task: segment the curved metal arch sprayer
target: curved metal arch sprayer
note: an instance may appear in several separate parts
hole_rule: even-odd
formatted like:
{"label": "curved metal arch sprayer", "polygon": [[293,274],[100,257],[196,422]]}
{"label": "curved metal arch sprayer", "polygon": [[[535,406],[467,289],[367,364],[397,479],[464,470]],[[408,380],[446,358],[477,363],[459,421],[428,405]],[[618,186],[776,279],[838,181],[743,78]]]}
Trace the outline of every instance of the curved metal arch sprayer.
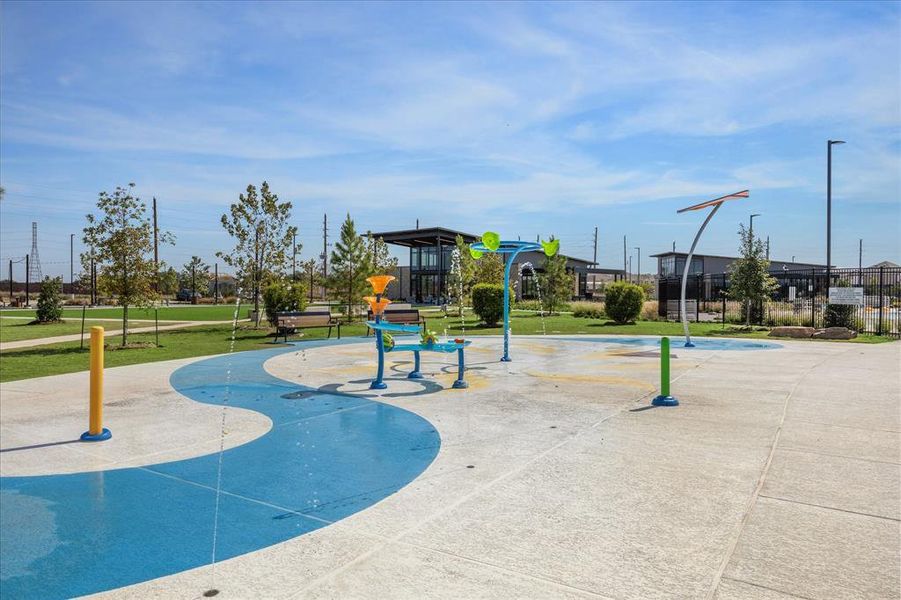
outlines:
{"label": "curved metal arch sprayer", "polygon": [[688,211],[698,210],[709,207],[713,207],[699,229],[693,241],[686,259],[683,271],[681,287],[680,304],[680,314],[686,339],[685,347],[695,347],[691,341],[686,306],[686,299],[687,279],[695,249],[701,235],[714,215],[725,201],[735,199],[749,197],[749,189],[738,192],[678,210],[677,214]]}
{"label": "curved metal arch sprayer", "polygon": [[[510,333],[509,316],[509,282],[512,265],[517,255],[525,251],[543,251],[548,256],[548,250],[542,243],[522,241],[502,240],[495,249],[491,249],[482,241],[471,244],[470,248],[478,253],[493,252],[505,255],[503,308],[504,326],[504,352],[501,361],[508,362],[512,360],[509,355],[509,337]],[[557,253],[555,249],[549,256]]]}

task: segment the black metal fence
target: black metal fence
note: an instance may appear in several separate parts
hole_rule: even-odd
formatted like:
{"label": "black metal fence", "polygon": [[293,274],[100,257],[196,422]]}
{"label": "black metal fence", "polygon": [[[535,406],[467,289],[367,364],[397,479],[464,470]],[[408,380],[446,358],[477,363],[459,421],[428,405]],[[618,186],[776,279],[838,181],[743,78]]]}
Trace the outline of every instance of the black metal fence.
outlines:
{"label": "black metal fence", "polygon": [[[863,303],[844,308],[849,326],[858,332],[901,337],[901,268],[891,267],[858,269],[831,269],[829,285],[824,269],[794,270],[770,273],[777,279],[778,287],[769,300],[751,308],[751,320],[754,324],[771,326],[792,325],[825,327],[828,287],[863,287]],[[724,273],[689,276],[686,292],[686,309],[691,320],[733,322],[740,323],[746,321],[746,310],[742,304],[729,298],[729,274]],[[681,285],[681,278],[658,279],[658,309],[661,317],[678,320]]]}

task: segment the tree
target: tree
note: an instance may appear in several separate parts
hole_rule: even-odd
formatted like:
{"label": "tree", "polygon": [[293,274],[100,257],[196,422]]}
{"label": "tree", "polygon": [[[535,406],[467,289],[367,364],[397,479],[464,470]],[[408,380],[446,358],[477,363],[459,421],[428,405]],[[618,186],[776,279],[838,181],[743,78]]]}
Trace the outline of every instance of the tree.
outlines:
{"label": "tree", "polygon": [[236,243],[232,252],[217,252],[216,256],[235,269],[240,288],[251,291],[256,314],[260,315],[259,307],[261,283],[273,276],[285,275],[293,240],[298,228],[286,224],[291,217],[292,202],[279,202],[278,196],[270,190],[268,183],[263,181],[258,195],[255,185],[249,184],[236,203],[231,204],[229,214],[221,215],[221,224]]}
{"label": "tree", "polygon": [[163,295],[173,295],[178,292],[179,284],[179,275],[173,267],[166,268],[165,264],[161,262],[161,269],[159,275],[159,292]]}
{"label": "tree", "polygon": [[491,252],[485,254],[474,262],[472,280],[473,285],[484,283],[502,284],[504,271],[504,260],[501,254]]}
{"label": "tree", "polygon": [[[152,253],[153,247],[153,230],[146,205],[140,198],[131,194],[135,184],[129,183],[127,187],[117,187],[113,193],[100,192],[97,205],[100,215],[96,217],[91,213],[86,216],[88,225],[84,228],[83,243],[91,250],[81,256],[83,265],[89,270],[92,255],[98,270],[98,287],[103,293],[115,296],[122,307],[122,346],[127,345],[128,325],[128,311],[131,306],[149,306],[158,296],[155,287],[157,275]],[[164,243],[170,243],[175,239],[168,232],[162,231],[158,239]]]}
{"label": "tree", "polygon": [[455,248],[452,255],[451,263],[451,269],[448,274],[447,282],[449,294],[456,296],[459,318],[463,317],[464,304],[465,300],[470,294],[472,289],[475,266],[475,260],[469,252],[469,247],[465,242],[461,235],[457,235],[455,241]]}
{"label": "tree", "polygon": [[750,326],[752,306],[768,299],[778,286],[776,279],[769,274],[770,261],[766,257],[763,241],[753,237],[748,229],[742,224],[738,230],[741,246],[741,256],[732,263],[729,268],[729,286],[728,295],[734,299],[743,302],[746,308],[746,324]]}
{"label": "tree", "polygon": [[41,285],[40,293],[37,302],[36,315],[38,323],[51,323],[61,321],[63,309],[60,295],[62,283],[61,277],[54,278],[45,277]]}
{"label": "tree", "polygon": [[331,273],[329,277],[328,286],[330,290],[347,308],[346,316],[349,320],[352,316],[354,304],[361,302],[362,298],[369,289],[366,279],[372,272],[372,267],[364,241],[356,232],[354,222],[348,213],[346,218],[341,227],[340,236],[331,255]]}
{"label": "tree", "polygon": [[210,271],[210,267],[199,256],[192,256],[191,260],[183,266],[182,276],[184,289],[190,289],[192,293],[192,303],[193,301],[193,295],[197,290],[199,284],[203,294],[208,291],[208,285],[211,278]]}
{"label": "tree", "polygon": [[544,272],[538,275],[544,305],[547,312],[553,314],[561,305],[572,297],[574,285],[574,276],[566,271],[566,257],[558,253],[546,258]]}
{"label": "tree", "polygon": [[299,269],[296,275],[296,280],[303,282],[308,291],[311,300],[314,287],[322,284],[322,275],[318,268],[318,261],[312,258],[308,260],[302,261],[299,265]]}
{"label": "tree", "polygon": [[397,268],[398,262],[397,258],[390,255],[390,251],[388,245],[382,237],[374,238],[367,232],[367,245],[369,249],[369,260],[372,271],[370,274],[390,274]]}

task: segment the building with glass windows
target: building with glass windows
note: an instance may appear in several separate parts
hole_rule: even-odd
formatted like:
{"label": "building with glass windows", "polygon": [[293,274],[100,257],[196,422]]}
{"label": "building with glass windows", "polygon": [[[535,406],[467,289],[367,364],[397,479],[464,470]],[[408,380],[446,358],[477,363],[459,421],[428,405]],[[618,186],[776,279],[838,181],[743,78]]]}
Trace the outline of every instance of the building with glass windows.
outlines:
{"label": "building with glass windows", "polygon": [[[447,282],[452,266],[452,255],[457,235],[467,244],[477,241],[479,237],[467,233],[440,227],[371,233],[373,238],[382,238],[386,243],[409,248],[409,266],[399,266],[396,275],[397,279],[389,286],[387,293],[390,299],[419,303],[440,303],[454,296],[453,290],[448,290]],[[512,270],[511,279],[519,299],[530,299],[538,297],[535,274],[543,271],[545,256],[539,252],[525,252],[518,255]],[[572,297],[585,297],[587,276],[592,269],[591,262],[566,256],[568,270],[576,275]],[[520,277],[521,266],[528,262],[534,266],[534,271],[525,267]]]}
{"label": "building with glass windows", "polygon": [[[689,274],[694,275],[727,273],[729,266],[738,258],[725,256],[695,254],[692,258]],[[657,257],[658,265],[657,275],[660,280],[682,276],[688,254],[684,252],[666,252],[651,255],[652,259]],[[825,265],[771,260],[770,271],[797,270],[815,268],[824,268]]]}

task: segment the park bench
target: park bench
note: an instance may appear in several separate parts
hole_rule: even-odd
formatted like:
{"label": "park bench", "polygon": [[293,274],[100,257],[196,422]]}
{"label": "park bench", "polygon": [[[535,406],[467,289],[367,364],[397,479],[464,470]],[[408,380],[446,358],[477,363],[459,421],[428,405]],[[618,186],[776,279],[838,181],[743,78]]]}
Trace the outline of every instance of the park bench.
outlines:
{"label": "park bench", "polygon": [[[395,324],[412,325],[425,326],[426,322],[420,313],[418,309],[407,308],[403,309],[393,309],[389,307],[384,312],[381,317],[384,322]],[[375,321],[371,309],[368,313],[368,321]],[[367,328],[367,337],[373,329]]]}
{"label": "park bench", "polygon": [[340,331],[341,323],[327,310],[315,310],[317,311],[293,312],[278,312],[276,315],[276,342],[281,335],[287,344],[289,334],[295,333],[298,329],[317,328],[328,328],[328,337],[330,338],[333,327],[337,328],[337,336],[340,340]]}

